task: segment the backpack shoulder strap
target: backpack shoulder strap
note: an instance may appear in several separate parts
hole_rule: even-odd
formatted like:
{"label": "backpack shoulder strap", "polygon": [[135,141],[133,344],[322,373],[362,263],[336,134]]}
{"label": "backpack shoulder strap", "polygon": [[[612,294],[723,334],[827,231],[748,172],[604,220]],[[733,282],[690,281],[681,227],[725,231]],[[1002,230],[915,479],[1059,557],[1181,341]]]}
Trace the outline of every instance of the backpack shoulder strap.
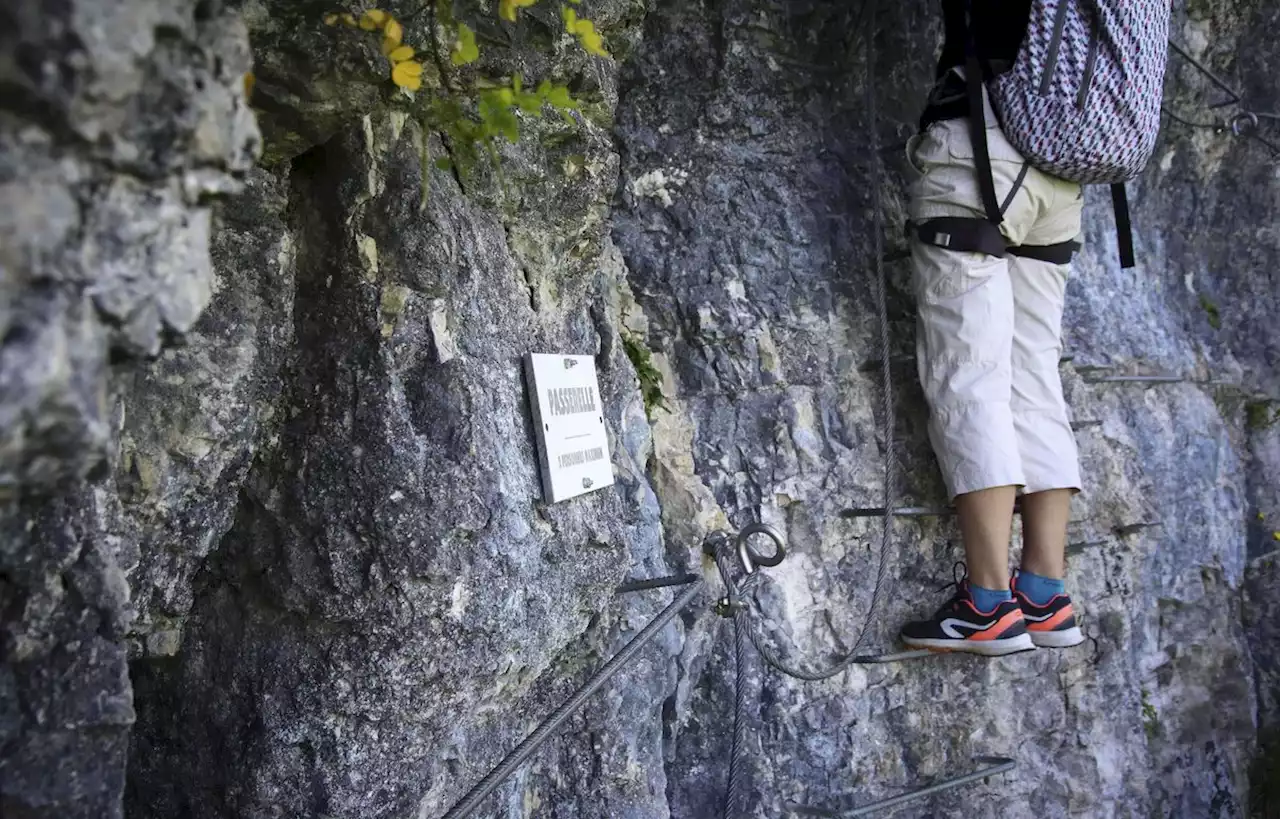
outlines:
{"label": "backpack shoulder strap", "polygon": [[966,82],[969,105],[969,127],[982,205],[989,221],[996,226],[1003,222],[1003,213],[996,193],[987,140],[983,92],[987,71],[978,55],[973,23],[972,2],[966,2],[965,22]]}

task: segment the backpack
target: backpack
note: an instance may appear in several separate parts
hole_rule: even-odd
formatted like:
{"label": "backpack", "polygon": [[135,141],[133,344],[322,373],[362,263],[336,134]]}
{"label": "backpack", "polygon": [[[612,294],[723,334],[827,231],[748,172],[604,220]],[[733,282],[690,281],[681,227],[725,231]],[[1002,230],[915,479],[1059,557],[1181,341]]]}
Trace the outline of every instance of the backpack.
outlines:
{"label": "backpack", "polygon": [[[974,146],[982,203],[991,227],[963,229],[964,242],[989,253],[1002,242],[997,227],[1004,219],[994,188],[986,141],[982,95],[984,83],[1007,140],[1035,167],[1051,175],[1083,184],[1111,183],[1122,268],[1135,265],[1128,205],[1123,182],[1138,175],[1152,155],[1159,128],[1170,14],[1169,0],[1031,0],[1027,31],[1016,60],[1000,74],[979,60],[972,31],[967,34],[965,69],[971,139]],[[1040,247],[1005,247],[1007,253],[1058,262],[1068,261],[1078,247],[1076,243]],[[920,230],[921,239],[938,245],[937,236],[950,236],[935,229]]]}
{"label": "backpack", "polygon": [[1014,66],[989,82],[987,87],[1007,138],[1033,166],[1053,176],[1083,184],[1119,184],[1140,174],[1153,152],[1159,127],[1170,13],[1169,0],[1032,0],[1028,29]]}

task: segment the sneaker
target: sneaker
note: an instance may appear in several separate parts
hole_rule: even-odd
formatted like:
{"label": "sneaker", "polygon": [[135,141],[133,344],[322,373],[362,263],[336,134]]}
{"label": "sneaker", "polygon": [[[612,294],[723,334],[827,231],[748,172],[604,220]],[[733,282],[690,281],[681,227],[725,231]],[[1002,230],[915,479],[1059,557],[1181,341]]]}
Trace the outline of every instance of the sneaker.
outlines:
{"label": "sneaker", "polygon": [[956,586],[956,593],[930,619],[908,623],[901,632],[902,641],[908,646],[942,652],[962,651],[987,656],[999,656],[1035,649],[1036,645],[1029,635],[1023,617],[1023,611],[1016,600],[1005,601],[989,612],[979,611],[973,602],[966,577],[962,577],[950,585]]}
{"label": "sneaker", "polygon": [[1056,595],[1043,606],[1037,606],[1025,595],[1016,589],[1016,579],[1012,585],[1014,597],[1021,609],[1026,625],[1026,629],[1033,643],[1039,647],[1065,648],[1080,644],[1084,639],[1074,614],[1071,598],[1066,594]]}

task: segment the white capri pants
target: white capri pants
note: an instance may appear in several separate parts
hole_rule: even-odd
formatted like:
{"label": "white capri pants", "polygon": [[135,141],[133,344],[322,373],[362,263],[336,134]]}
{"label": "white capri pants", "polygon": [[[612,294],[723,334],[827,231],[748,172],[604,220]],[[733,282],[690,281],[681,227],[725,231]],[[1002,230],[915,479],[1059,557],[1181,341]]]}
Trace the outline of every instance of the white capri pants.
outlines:
{"label": "white capri pants", "polygon": [[[951,498],[983,489],[1014,485],[1028,493],[1081,487],[1077,448],[1063,395],[1059,370],[1064,295],[1070,266],[1011,256],[1000,258],[973,252],[959,252],[928,245],[913,237],[911,244],[914,287],[918,303],[917,360],[919,376],[930,410],[929,435]],[[938,121],[908,144],[908,157],[917,175],[910,187],[909,217],[915,223],[943,215],[984,218],[967,119]],[[1083,200],[1081,186],[1029,168],[1004,212],[1003,233],[1012,244],[1048,245],[1079,238]],[[987,138],[998,201],[1005,203],[1024,167],[1024,159],[1005,137],[987,105]]]}

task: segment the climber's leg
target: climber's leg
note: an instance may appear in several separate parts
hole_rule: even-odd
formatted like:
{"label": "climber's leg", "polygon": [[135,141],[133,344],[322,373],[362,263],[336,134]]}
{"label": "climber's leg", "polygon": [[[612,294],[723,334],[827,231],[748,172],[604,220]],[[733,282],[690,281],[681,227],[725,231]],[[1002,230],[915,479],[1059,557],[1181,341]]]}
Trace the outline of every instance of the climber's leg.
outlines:
{"label": "climber's leg", "polygon": [[[920,380],[930,411],[929,434],[949,494],[959,509],[969,570],[978,587],[960,581],[957,594],[930,619],[906,625],[901,636],[908,645],[997,655],[1033,648],[1019,609],[1008,591],[1008,548],[1015,488],[1024,482],[1010,401],[1014,307],[1008,263],[1004,257],[951,250],[913,241],[911,247],[917,307],[917,358]],[[913,143],[910,158],[920,176],[912,183],[910,217],[916,224],[940,216],[982,217],[966,122],[956,120],[937,123]],[[1004,197],[1013,187],[1024,163],[993,125],[988,136],[998,192]],[[1013,198],[1005,230],[1012,239],[1034,219],[1034,209],[1023,196]]]}
{"label": "climber's leg", "polygon": [[1016,487],[1024,482],[1010,400],[1013,305],[1006,260],[973,253],[959,253],[917,243],[913,245],[918,303],[918,363],[921,383],[930,409],[929,434],[950,496],[957,504],[970,576],[978,586],[991,590],[1007,590],[1009,537]]}
{"label": "climber's leg", "polygon": [[[1011,401],[1015,306],[1008,258],[947,249],[913,240],[911,247],[917,308],[917,370],[930,411],[929,433],[950,498],[957,500],[971,576],[976,584],[997,590],[1007,588],[1007,553],[1015,488],[1024,482]],[[966,121],[952,120],[937,123],[916,139],[908,156],[918,175],[911,185],[910,218],[917,224],[939,216],[983,217]],[[1013,241],[1019,241],[1038,216],[1036,201],[1022,193],[1007,197],[1024,175],[1023,161],[992,122],[987,135],[997,193],[1009,202],[1001,229]]]}
{"label": "climber's leg", "polygon": [[[985,489],[960,495],[955,500],[965,552],[969,581],[974,587],[975,602],[985,609],[998,599],[1008,599],[1009,552],[1016,487],[1010,485]],[[983,591],[993,592],[996,596],[984,595]]]}
{"label": "climber's leg", "polygon": [[1008,549],[1014,498],[1022,477],[1010,404],[1012,305],[1007,263],[1002,258],[955,252],[913,243],[918,303],[918,363],[921,381],[930,409],[929,433],[948,489],[958,508],[969,569],[978,586],[960,581],[956,595],[930,619],[905,625],[901,639],[909,646],[997,655],[1034,648],[1017,603],[1011,599],[1008,584]]}
{"label": "climber's leg", "polygon": [[[1015,585],[1031,637],[1038,646],[1072,646],[1083,641],[1063,581],[1065,570],[1064,555],[1071,498],[1081,487],[1078,453],[1061,384],[1062,314],[1069,267],[1013,256],[1010,267],[1015,313],[1012,353],[1012,407],[1026,483],[1022,504],[1023,554]],[[1077,185],[1039,175],[1033,182],[1049,204],[1028,235],[1027,244],[1050,244],[1075,239],[1079,233],[1082,199]]]}
{"label": "climber's leg", "polygon": [[[1022,569],[1047,577],[1061,578],[1070,498],[1081,486],[1077,448],[1062,387],[1060,371],[1064,301],[1070,267],[1012,255],[1009,260],[1014,313],[1012,343],[1011,406],[1025,482],[1023,506],[1024,550]],[[1026,244],[1049,244],[1073,240],[1079,235],[1082,200],[1079,186],[1036,173],[1028,176],[1028,185],[1043,197],[1046,206],[1025,239]]]}
{"label": "climber's leg", "polygon": [[1011,278],[1016,308],[1013,346],[1012,409],[1026,483],[1023,501],[1023,541],[1022,570],[1047,578],[1062,579],[1065,567],[1063,560],[1071,497],[1081,486],[1076,445],[1060,380],[1062,299],[1067,279],[1067,266],[1016,258],[1011,259]]}
{"label": "climber's leg", "polygon": [[1044,578],[1063,579],[1065,570],[1064,555],[1071,498],[1074,493],[1071,489],[1053,489],[1022,496],[1022,511],[1023,549],[1021,561],[1021,569]]}

